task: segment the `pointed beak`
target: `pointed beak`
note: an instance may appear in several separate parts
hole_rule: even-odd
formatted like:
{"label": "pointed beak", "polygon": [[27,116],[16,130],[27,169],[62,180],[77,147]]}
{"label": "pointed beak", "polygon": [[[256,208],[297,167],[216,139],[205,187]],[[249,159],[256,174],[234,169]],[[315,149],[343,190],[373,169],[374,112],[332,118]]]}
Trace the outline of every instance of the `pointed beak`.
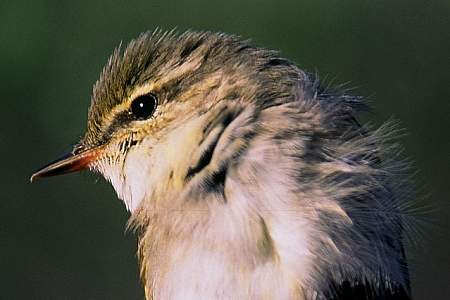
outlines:
{"label": "pointed beak", "polygon": [[67,154],[60,158],[50,163],[36,171],[31,177],[30,180],[32,182],[40,178],[53,176],[60,175],[73,172],[80,171],[87,168],[89,164],[97,160],[103,151],[103,147],[97,147],[92,149],[84,150],[78,153],[74,152]]}

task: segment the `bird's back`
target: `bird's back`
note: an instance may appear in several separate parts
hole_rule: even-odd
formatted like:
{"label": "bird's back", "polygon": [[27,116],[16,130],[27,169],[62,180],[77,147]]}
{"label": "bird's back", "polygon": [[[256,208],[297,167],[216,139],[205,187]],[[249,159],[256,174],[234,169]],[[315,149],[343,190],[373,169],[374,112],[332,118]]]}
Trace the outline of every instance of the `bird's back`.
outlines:
{"label": "bird's back", "polygon": [[[397,186],[394,176],[395,166],[392,161],[387,161],[389,148],[387,141],[392,128],[387,125],[376,131],[361,128],[353,116],[361,100],[342,94],[333,95],[322,90],[313,78],[300,72],[298,77],[303,79],[288,97],[281,99],[260,99],[266,105],[236,103],[215,107],[203,117],[214,121],[217,132],[213,149],[205,148],[191,167],[190,182],[180,193],[162,191],[165,205],[163,212],[156,209],[147,217],[140,244],[144,280],[148,293],[158,299],[408,299],[408,274],[402,246],[402,228]],[[217,121],[219,112],[224,117]]]}
{"label": "bird's back", "polygon": [[139,249],[142,277],[148,299],[374,299],[405,297],[409,294],[408,275],[402,243],[402,207],[403,185],[398,175],[400,168],[395,159],[397,153],[391,141],[396,129],[390,123],[374,130],[360,126],[355,118],[357,113],[364,105],[360,98],[322,88],[317,79],[301,70],[276,52],[256,47],[247,41],[225,34],[188,32],[180,35],[157,31],[143,34],[128,45],[122,54],[119,48],[113,53],[94,88],[86,133],[70,155],[41,169],[33,178],[75,171],[88,167],[103,174],[132,213],[131,223],[139,233]]}

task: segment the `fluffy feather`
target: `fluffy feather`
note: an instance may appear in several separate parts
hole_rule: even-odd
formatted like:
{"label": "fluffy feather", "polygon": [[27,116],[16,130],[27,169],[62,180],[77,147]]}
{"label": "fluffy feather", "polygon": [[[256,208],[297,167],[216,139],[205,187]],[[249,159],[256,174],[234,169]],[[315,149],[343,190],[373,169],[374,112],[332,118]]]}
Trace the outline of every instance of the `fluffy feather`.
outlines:
{"label": "fluffy feather", "polygon": [[[397,150],[390,141],[395,134],[393,124],[387,124],[376,130],[360,127],[354,116],[364,106],[360,98],[322,89],[315,77],[302,71],[275,52],[254,47],[248,42],[224,34],[196,33],[177,34],[156,32],[142,35],[128,46],[122,55],[118,49],[110,59],[94,89],[87,134],[81,144],[86,148],[108,142],[109,152],[91,167],[105,175],[132,212],[130,224],[140,234],[139,253],[141,260],[141,274],[148,299],[331,299],[377,299],[409,295],[409,280],[402,243],[402,210],[404,184],[396,176],[402,165],[391,159]],[[151,92],[159,96],[160,102],[155,117],[146,121],[119,123],[114,121],[136,95]]]}

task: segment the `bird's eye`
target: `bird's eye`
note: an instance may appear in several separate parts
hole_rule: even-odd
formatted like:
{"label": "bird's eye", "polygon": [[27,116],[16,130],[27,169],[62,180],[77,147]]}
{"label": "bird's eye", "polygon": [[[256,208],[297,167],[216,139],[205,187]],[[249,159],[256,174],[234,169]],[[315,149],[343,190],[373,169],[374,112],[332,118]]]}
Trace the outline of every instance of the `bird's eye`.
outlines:
{"label": "bird's eye", "polygon": [[150,93],[143,95],[139,96],[135,99],[133,101],[131,104],[131,110],[130,112],[136,119],[141,120],[147,119],[152,116],[156,108],[157,104],[157,99],[155,95]]}

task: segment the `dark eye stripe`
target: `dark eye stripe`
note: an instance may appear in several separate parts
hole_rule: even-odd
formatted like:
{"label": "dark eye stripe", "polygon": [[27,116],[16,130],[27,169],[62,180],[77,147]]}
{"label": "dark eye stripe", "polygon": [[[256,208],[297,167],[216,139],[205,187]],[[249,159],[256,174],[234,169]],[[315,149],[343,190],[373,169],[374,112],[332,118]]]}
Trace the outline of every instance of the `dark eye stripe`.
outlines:
{"label": "dark eye stripe", "polygon": [[114,118],[107,128],[102,134],[101,143],[106,143],[111,137],[113,133],[117,131],[117,129],[133,121],[134,119],[131,114],[127,111],[123,111],[125,112],[118,113]]}
{"label": "dark eye stripe", "polygon": [[130,109],[119,113],[115,116],[113,120],[107,128],[103,133],[101,139],[101,143],[106,143],[116,131],[120,128],[125,126],[133,121],[140,120],[144,120],[150,118],[153,114],[156,109],[157,103],[157,97],[153,94],[147,94],[139,96],[133,100],[130,106]]}

